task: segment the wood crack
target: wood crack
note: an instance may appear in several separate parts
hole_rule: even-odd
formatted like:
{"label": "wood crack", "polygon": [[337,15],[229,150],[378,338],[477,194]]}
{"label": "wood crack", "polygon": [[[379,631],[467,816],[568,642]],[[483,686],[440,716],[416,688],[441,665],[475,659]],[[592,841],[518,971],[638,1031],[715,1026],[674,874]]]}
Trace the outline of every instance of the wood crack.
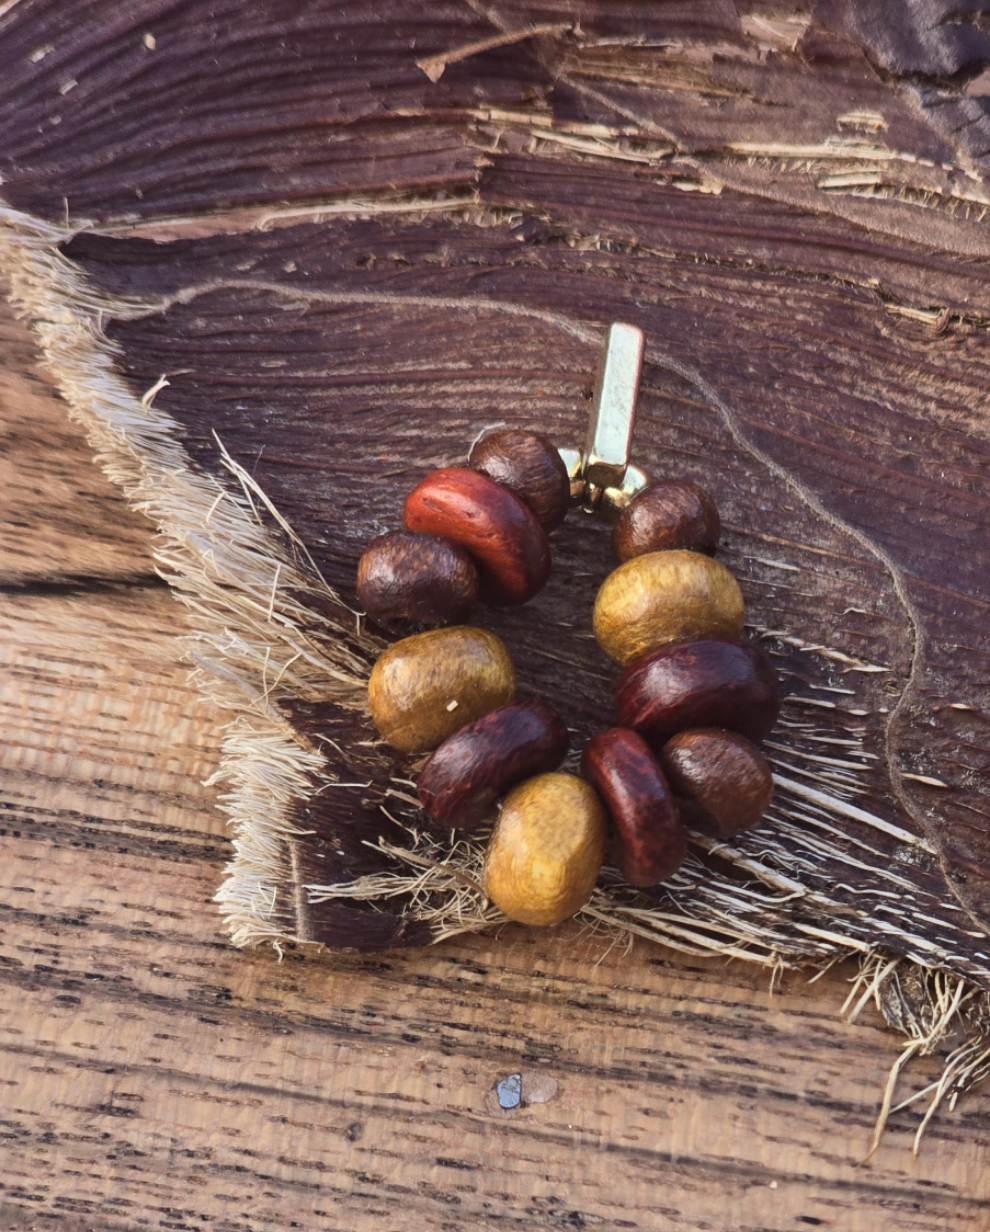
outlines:
{"label": "wood crack", "polygon": [[69,574],[60,578],[27,578],[11,581],[0,581],[0,593],[13,597],[35,598],[44,597],[71,597],[81,595],[113,594],[122,590],[146,590],[151,589],[168,590],[168,583],[154,571],[143,574],[117,575],[111,577]]}

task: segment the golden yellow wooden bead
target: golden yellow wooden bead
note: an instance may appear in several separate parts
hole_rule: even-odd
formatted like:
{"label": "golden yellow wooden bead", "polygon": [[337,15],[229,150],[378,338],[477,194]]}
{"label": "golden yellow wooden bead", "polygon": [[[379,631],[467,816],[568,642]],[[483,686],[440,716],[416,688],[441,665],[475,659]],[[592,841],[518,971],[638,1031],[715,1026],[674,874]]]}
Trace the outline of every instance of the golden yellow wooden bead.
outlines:
{"label": "golden yellow wooden bead", "polygon": [[670,642],[689,639],[713,638],[736,639],[741,633],[744,620],[744,603],[737,581],[723,565],[704,555],[692,551],[674,550],[646,554],[627,561],[608,576],[597,594],[593,617],[594,633],[603,650],[614,660],[624,666]]}
{"label": "golden yellow wooden bead", "polygon": [[460,727],[512,700],[515,687],[515,673],[509,653],[499,638],[488,631],[468,626],[453,626],[421,633],[396,642],[377,659],[369,681],[369,704],[372,718],[381,735],[394,747],[405,753],[418,753],[434,748]]}
{"label": "golden yellow wooden bead", "polygon": [[607,826],[605,809],[591,785],[571,774],[552,773],[537,776],[517,786],[507,797],[487,848],[483,872],[483,888],[490,899],[511,919],[531,925],[552,925],[569,917],[582,907],[592,893],[603,860]]}

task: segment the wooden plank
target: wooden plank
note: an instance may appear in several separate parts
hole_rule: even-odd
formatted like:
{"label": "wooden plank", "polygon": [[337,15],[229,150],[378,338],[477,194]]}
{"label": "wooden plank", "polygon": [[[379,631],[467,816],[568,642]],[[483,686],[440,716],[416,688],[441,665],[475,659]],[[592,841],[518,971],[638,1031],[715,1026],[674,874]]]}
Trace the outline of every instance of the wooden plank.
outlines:
{"label": "wooden plank", "polygon": [[[371,1229],[758,1228],[833,1227],[848,1232],[976,1232],[985,1228],[990,1186],[984,1129],[990,1096],[979,1092],[935,1120],[918,1161],[909,1154],[921,1104],[896,1114],[878,1155],[863,1164],[882,1086],[903,1041],[882,1027],[872,1006],[851,1026],[836,1014],[852,970],[835,968],[814,984],[793,972],[771,996],[766,973],[738,964],[687,962],[639,943],[627,951],[570,930],[547,935],[519,929],[376,958],[235,952],[224,942],[212,902],[227,848],[214,790],[201,784],[216,764],[221,717],[192,692],[176,650],[183,614],[165,588],[147,583],[149,528],[104,490],[58,403],[40,394],[32,404],[35,435],[12,448],[0,503],[16,526],[19,577],[31,579],[34,554],[52,573],[60,545],[85,544],[103,571],[92,582],[63,567],[69,586],[5,586],[2,610],[0,861],[0,1218],[9,1229],[162,1227]],[[550,1098],[503,1112],[492,1098],[494,1084],[514,1072],[524,1075],[524,1091]],[[93,495],[66,508],[54,532],[44,497],[48,474],[55,493],[63,482]],[[904,1096],[938,1079],[940,1056],[919,1061],[902,1085]],[[21,397],[8,369],[0,389],[0,420],[9,425]],[[9,320],[3,323],[6,351],[28,341]]]}
{"label": "wooden plank", "polygon": [[[750,636],[765,636],[789,695],[771,753],[779,777],[852,794],[855,807],[930,845],[891,843],[875,858],[876,828],[839,810],[826,819],[841,851],[803,848],[804,802],[781,791],[765,825],[736,843],[755,862],[777,840],[777,870],[795,868],[818,898],[809,923],[985,981],[990,980],[981,911],[988,733],[985,536],[990,506],[975,476],[987,470],[982,330],[961,324],[950,335],[890,313],[875,288],[840,284],[789,264],[816,229],[817,248],[867,271],[874,244],[905,269],[929,258],[914,245],[855,235],[847,224],[768,206],[759,233],[794,227],[803,240],[763,269],[727,259],[742,223],[734,197],[652,190],[627,171],[531,157],[524,164],[495,158],[484,189],[527,215],[520,230],[467,219],[350,220],[176,243],[82,236],[68,247],[97,288],[147,299],[148,313],[107,325],[136,394],[174,372],[155,404],[179,423],[185,449],[219,483],[227,475],[216,437],[254,477],[305,542],[331,586],[353,605],[357,558],[373,536],[399,524],[405,494],[433,466],[458,464],[474,436],[496,418],[573,443],[583,439],[601,321],[630,319],[646,331],[648,342],[634,451],[649,475],[693,478],[716,497],[726,528],[719,551],[743,588]],[[609,723],[617,674],[589,639],[590,594],[612,566],[606,528],[572,516],[552,537],[554,568],[549,585],[524,612],[480,611],[477,618],[506,640],[525,690],[536,691],[566,716],[579,744]],[[336,880],[372,870],[362,841],[383,833],[379,802],[415,827],[420,813],[385,795],[411,770],[358,748],[369,732],[333,706],[295,705],[284,706],[297,727],[324,741],[341,782],[374,782],[374,794],[314,790],[298,820],[316,849],[300,881],[321,884],[321,843],[344,844]],[[658,197],[685,230],[679,254],[663,249],[653,216]],[[644,246],[615,250],[609,233],[614,221],[644,238]],[[839,748],[850,753],[836,780],[819,759]],[[329,925],[315,939],[351,944]],[[691,383],[676,375],[684,364],[700,375]],[[965,261],[939,257],[962,276]]]}
{"label": "wooden plank", "polygon": [[[728,524],[721,552],[744,586],[751,635],[766,639],[792,695],[772,751],[782,784],[764,828],[740,839],[729,857],[766,886],[799,867],[803,892],[779,912],[763,901],[764,942],[806,955],[826,931],[853,946],[877,946],[990,986],[987,588],[986,239],[980,115],[987,99],[975,74],[988,39],[976,26],[943,21],[936,0],[896,0],[886,36],[871,0],[753,13],[746,3],[627,5],[507,0],[496,9],[392,0],[360,13],[325,2],[290,11],[279,5],[127,0],[71,20],[54,0],[26,0],[0,19],[12,67],[0,90],[21,100],[0,152],[6,200],[49,219],[90,223],[63,250],[91,283],[75,302],[85,313],[94,288],[105,297],[83,336],[110,334],[137,395],[170,372],[157,403],[200,468],[227,482],[213,431],[270,494],[345,600],[353,599],[354,562],[369,537],[397,520],[403,494],[427,466],[456,459],[479,429],[497,417],[579,441],[597,335],[616,316],[643,326],[650,346],[635,459],[653,474],[685,474],[713,487]],[[266,676],[259,687],[308,739],[342,745],[341,779],[374,786],[328,793],[318,771],[296,802],[310,835],[268,871],[287,882],[263,926],[339,943],[392,941],[401,927],[368,908],[342,923],[295,909],[332,848],[335,884],[369,869],[386,792],[412,768],[354,750],[369,733],[338,708],[271,694]],[[555,537],[556,579],[524,617],[494,615],[527,684],[560,706],[581,739],[607,722],[614,677],[588,647],[586,588],[608,568],[606,553],[572,525]],[[726,887],[712,867],[677,903],[710,926],[700,896]],[[824,821],[806,810],[808,782],[829,794]],[[450,67],[435,81],[417,65],[447,50]],[[57,317],[68,283],[47,305],[36,295],[35,311]],[[518,32],[555,20],[552,36],[516,38]],[[852,751],[837,768],[821,749]]]}
{"label": "wooden plank", "polygon": [[0,316],[0,388],[3,392],[4,415],[0,428],[0,490],[7,494],[0,531],[0,584],[4,587],[103,581],[149,584],[155,582],[146,526],[127,511],[124,495],[91,464],[92,453],[78,431],[69,424],[63,408],[51,406],[57,395],[50,379],[37,368],[37,352],[27,331],[5,304]]}

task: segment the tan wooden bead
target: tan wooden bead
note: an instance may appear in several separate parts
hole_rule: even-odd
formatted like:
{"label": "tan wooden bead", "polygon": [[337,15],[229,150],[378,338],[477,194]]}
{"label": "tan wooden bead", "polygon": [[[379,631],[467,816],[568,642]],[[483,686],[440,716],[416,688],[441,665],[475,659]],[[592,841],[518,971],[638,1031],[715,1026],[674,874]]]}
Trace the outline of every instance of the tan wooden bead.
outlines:
{"label": "tan wooden bead", "polygon": [[510,919],[530,925],[552,925],[567,919],[582,907],[592,893],[603,860],[607,828],[606,812],[595,790],[583,780],[569,774],[549,773],[526,780],[508,795],[486,851],[482,882],[486,894]]}
{"label": "tan wooden bead", "polygon": [[454,626],[418,634],[398,641],[379,657],[369,679],[369,702],[372,718],[381,735],[394,747],[407,754],[432,750],[459,728],[511,700],[515,690],[515,673],[509,653],[499,638],[486,630],[468,626]]}
{"label": "tan wooden bead", "polygon": [[732,574],[719,562],[693,551],[674,550],[651,553],[633,558],[612,572],[601,586],[594,606],[593,627],[600,646],[612,659],[624,666],[670,642],[707,638],[736,639],[741,633],[745,616],[742,594]]}

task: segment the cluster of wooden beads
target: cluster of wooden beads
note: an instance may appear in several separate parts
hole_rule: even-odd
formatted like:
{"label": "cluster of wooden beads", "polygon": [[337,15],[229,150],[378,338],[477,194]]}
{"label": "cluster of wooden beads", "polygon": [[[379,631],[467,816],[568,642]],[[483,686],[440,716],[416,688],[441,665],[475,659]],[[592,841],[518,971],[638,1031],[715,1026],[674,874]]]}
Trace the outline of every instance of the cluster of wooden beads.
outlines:
{"label": "cluster of wooden beads", "polygon": [[539,699],[513,700],[516,680],[510,655],[495,634],[463,624],[478,598],[498,607],[524,604],[545,584],[551,566],[547,533],[559,524],[570,506],[571,480],[556,448],[539,434],[513,430],[491,433],[474,445],[467,468],[442,468],[427,476],[406,499],[403,530],[382,535],[368,546],[358,568],[358,596],[370,618],[391,631],[412,632],[380,655],[370,678],[369,701],[373,721],[386,740],[405,754],[432,752],[417,781],[418,799],[436,826],[469,830],[489,820],[499,797],[505,797],[486,851],[483,878],[485,892],[511,919],[530,924],[553,924],[570,916],[588,900],[597,880],[611,829],[611,857],[632,886],[654,887],[674,873],[688,851],[685,822],[724,839],[757,822],[770,802],[771,774],[754,742],[769,733],[779,707],[775,669],[763,651],[739,642],[744,616],[741,592],[730,572],[713,559],[721,528],[712,498],[693,482],[672,480],[649,485],[625,507],[614,527],[613,546],[621,564],[600,587],[594,610],[594,633],[605,652],[625,669],[615,696],[619,725],[591,738],[582,754],[582,777],[557,772],[570,745],[567,728],[557,712]]}
{"label": "cluster of wooden beads", "polygon": [[446,467],[432,472],[409,494],[404,511],[405,530],[387,533],[374,540],[362,556],[358,571],[358,597],[370,618],[390,632],[408,632],[420,628],[464,623],[479,598],[494,606],[514,607],[528,602],[546,583],[550,569],[550,549],[547,534],[562,522],[570,501],[570,479],[559,453],[546,438],[534,433],[507,430],[486,435],[471,450],[468,467]]}

